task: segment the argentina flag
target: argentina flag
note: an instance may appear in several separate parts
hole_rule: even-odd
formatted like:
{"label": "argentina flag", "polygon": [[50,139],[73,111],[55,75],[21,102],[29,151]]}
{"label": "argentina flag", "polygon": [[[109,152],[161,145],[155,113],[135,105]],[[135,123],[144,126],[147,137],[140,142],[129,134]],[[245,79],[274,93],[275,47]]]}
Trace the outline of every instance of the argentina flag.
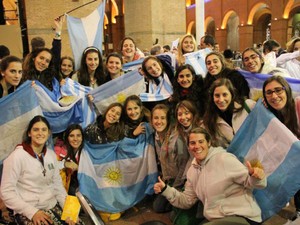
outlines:
{"label": "argentina flag", "polygon": [[1,135],[0,148],[0,164],[2,164],[4,159],[15,149],[16,145],[21,143],[23,134],[27,127],[29,122],[34,116],[38,115],[42,115],[42,111],[37,97],[35,93],[35,89],[31,85],[31,81],[26,81],[14,92],[0,99],[1,116],[0,119],[0,131]]}
{"label": "argentina flag", "polygon": [[96,209],[101,211],[114,213],[123,211],[133,206],[144,198],[148,194],[153,194],[153,186],[157,180],[157,169],[155,155],[153,134],[149,124],[145,123],[147,133],[139,135],[136,139],[124,138],[122,141],[105,144],[94,145],[86,143],[81,154],[78,171],[79,191],[88,198]]}
{"label": "argentina flag", "polygon": [[72,50],[75,61],[75,69],[79,69],[81,57],[83,52],[86,47],[93,46],[97,47],[100,51],[102,50],[103,30],[105,4],[105,1],[103,0],[102,1],[99,6],[91,14],[86,17],[82,18],[77,18],[67,15],[67,19],[68,29],[69,36]]}
{"label": "argentina flag", "polygon": [[[253,73],[243,70],[238,70],[245,78],[247,80],[250,90],[250,98],[256,101],[260,98],[264,97],[263,96],[262,92],[263,84],[265,80],[272,76],[273,75],[265,74]],[[293,92],[293,96],[299,96],[300,94],[300,79],[285,77],[285,79],[289,84],[290,85]]]}
{"label": "argentina flag", "polygon": [[212,51],[208,48],[206,48],[195,52],[184,54],[185,59],[185,63],[190,65],[193,66],[194,69],[197,75],[200,75],[204,77],[206,76],[207,71],[205,63],[205,59],[207,54],[211,52]]}
{"label": "argentina flag", "polygon": [[254,195],[262,211],[262,217],[263,221],[269,218],[280,211],[289,201],[300,188],[300,179],[299,175],[300,167],[300,162],[299,158],[300,150],[300,142],[287,127],[278,120],[269,110],[264,107],[260,99],[253,110],[248,116],[235,136],[227,150],[229,152],[235,154],[243,163],[246,159],[255,164],[262,165],[267,177],[267,187],[262,190],[254,190]]}
{"label": "argentina flag", "polygon": [[93,105],[88,100],[87,95],[93,88],[79,84],[79,83],[69,78],[65,78],[65,84],[61,86],[60,91],[62,96],[76,96],[81,100],[79,104],[81,105],[82,111],[82,117],[80,121],[80,125],[84,128],[94,121],[96,118],[96,112]]}
{"label": "argentina flag", "polygon": [[103,114],[108,106],[112,103],[117,102],[123,104],[126,98],[131,95],[138,95],[145,91],[144,77],[136,70],[127,73],[102,85],[92,90],[89,94],[91,94],[94,98],[93,102],[96,107],[101,114]]}

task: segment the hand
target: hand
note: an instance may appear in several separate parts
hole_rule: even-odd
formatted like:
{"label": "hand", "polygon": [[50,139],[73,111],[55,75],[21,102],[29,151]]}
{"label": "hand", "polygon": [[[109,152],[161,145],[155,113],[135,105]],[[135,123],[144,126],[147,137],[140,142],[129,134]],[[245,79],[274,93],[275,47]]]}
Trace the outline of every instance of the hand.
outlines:
{"label": "hand", "polygon": [[265,173],[263,169],[256,167],[252,167],[251,163],[248,161],[247,160],[246,165],[247,166],[250,176],[251,176],[261,180],[265,178]]}
{"label": "hand", "polygon": [[90,103],[91,102],[92,103],[94,99],[94,97],[90,94],[88,94],[87,97]]}
{"label": "hand", "polygon": [[[65,222],[70,225],[74,225],[77,223],[73,221],[68,217],[65,221]],[[79,223],[79,221],[76,222]]]}
{"label": "hand", "polygon": [[266,101],[265,98],[262,98],[262,102],[264,106],[264,107],[268,109],[268,106]]}
{"label": "hand", "polygon": [[49,225],[53,223],[53,222],[48,214],[47,214],[43,211],[42,210],[38,210],[34,215],[32,219],[32,220],[34,224],[35,225],[40,225],[44,224],[45,225]]}
{"label": "hand", "polygon": [[158,176],[158,182],[154,184],[154,190],[155,194],[157,194],[161,193],[162,189],[167,185],[161,180],[160,176]]}
{"label": "hand", "polygon": [[140,123],[134,131],[133,134],[135,136],[137,136],[142,133],[145,133],[145,126],[144,128],[143,123]]}
{"label": "hand", "polygon": [[61,32],[62,30],[63,23],[65,20],[65,15],[58,17],[54,19],[55,31],[56,32]]}
{"label": "hand", "polygon": [[78,165],[72,161],[66,161],[64,165],[66,169],[67,168],[72,169],[72,172],[78,170]]}
{"label": "hand", "polygon": [[66,80],[64,79],[63,78],[60,82],[60,86],[62,86],[66,84]]}

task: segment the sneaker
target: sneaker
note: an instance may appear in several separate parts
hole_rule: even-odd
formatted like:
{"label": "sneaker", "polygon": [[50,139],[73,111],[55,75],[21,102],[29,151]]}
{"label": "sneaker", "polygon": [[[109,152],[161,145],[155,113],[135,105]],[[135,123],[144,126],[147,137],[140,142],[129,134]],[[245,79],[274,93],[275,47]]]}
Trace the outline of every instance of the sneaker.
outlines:
{"label": "sneaker", "polygon": [[121,213],[115,213],[101,212],[100,210],[99,214],[104,222],[107,223],[110,221],[114,221],[120,219],[121,215]]}

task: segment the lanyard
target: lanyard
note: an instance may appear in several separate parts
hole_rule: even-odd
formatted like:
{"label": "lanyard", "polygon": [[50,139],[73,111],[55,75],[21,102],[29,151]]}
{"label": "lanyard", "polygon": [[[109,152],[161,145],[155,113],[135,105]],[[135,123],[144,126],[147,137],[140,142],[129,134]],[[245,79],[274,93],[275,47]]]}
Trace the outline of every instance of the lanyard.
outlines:
{"label": "lanyard", "polygon": [[43,173],[44,176],[46,176],[46,170],[44,166],[44,152],[43,154],[42,152],[40,157],[37,153],[34,152],[37,159],[41,162],[43,169],[42,173]]}

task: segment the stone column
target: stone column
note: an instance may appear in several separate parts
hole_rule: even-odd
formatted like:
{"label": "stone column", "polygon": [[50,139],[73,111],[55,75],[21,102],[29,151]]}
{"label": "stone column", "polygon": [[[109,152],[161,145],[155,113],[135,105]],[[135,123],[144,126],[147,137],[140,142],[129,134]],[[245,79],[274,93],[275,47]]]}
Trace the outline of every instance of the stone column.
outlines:
{"label": "stone column", "polygon": [[239,26],[239,42],[240,46],[239,48],[241,52],[245,49],[249,47],[253,47],[253,26],[251,25],[245,25],[243,26]]}
{"label": "stone column", "polygon": [[129,0],[124,0],[125,20],[125,35],[130,36],[134,39],[136,43],[138,48],[142,50],[146,48],[149,50],[158,38],[158,44],[163,45],[167,44],[171,45],[171,42],[175,40],[181,36],[186,33],[186,13],[185,0],[176,0],[178,1],[170,0],[135,0],[137,1]]}
{"label": "stone column", "polygon": [[205,5],[204,0],[196,0],[196,38],[195,36],[197,44],[200,44],[200,40],[203,35],[204,37],[205,31]]}
{"label": "stone column", "polygon": [[218,29],[220,30],[216,30],[215,33],[215,38],[219,44],[221,50],[223,50],[227,49],[227,30],[225,29]]}
{"label": "stone column", "polygon": [[275,40],[280,43],[283,48],[285,48],[287,40],[288,24],[288,19],[279,19],[275,20],[273,19],[271,23],[271,38]]}

